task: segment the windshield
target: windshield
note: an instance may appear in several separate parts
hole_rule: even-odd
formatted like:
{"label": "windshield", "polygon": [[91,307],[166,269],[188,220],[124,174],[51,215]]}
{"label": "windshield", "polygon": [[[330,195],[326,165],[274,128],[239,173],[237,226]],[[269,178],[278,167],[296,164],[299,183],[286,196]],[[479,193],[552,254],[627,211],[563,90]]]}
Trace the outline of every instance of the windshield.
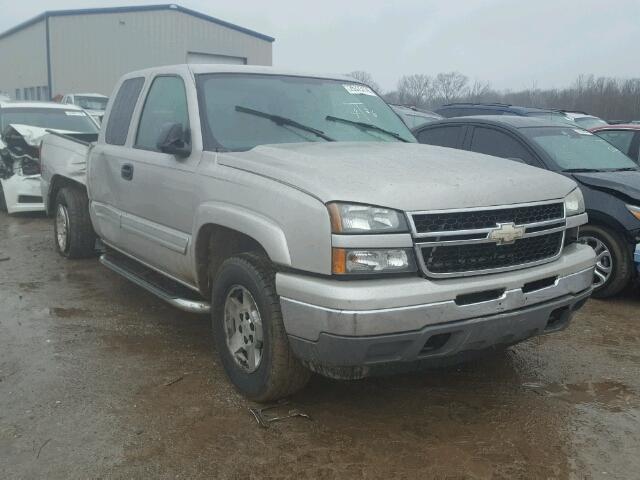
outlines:
{"label": "windshield", "polygon": [[353,82],[300,77],[248,74],[206,74],[198,76],[198,92],[203,114],[203,134],[206,150],[222,149],[237,151],[249,150],[257,145],[307,142],[356,141],[415,142],[415,138],[389,106],[368,87]]}
{"label": "windshield", "polygon": [[542,148],[552,159],[560,170],[587,170],[606,171],[622,169],[637,169],[637,165],[625,155],[606,141],[599,137],[579,128],[559,127],[533,127],[520,130]]}
{"label": "windshield", "polygon": [[608,123],[601,119],[596,117],[585,116],[583,117],[576,117],[573,121],[581,127],[587,129],[589,129],[601,126],[608,125]]}
{"label": "windshield", "polygon": [[0,110],[0,132],[4,132],[5,128],[11,124],[20,124],[30,126],[81,133],[98,133],[98,128],[96,125],[85,112],[76,110],[67,110],[59,108],[5,108]]}
{"label": "windshield", "polygon": [[108,98],[99,97],[83,96],[76,96],[74,97],[75,101],[74,103],[84,109],[91,110],[97,110],[104,111],[108,102]]}

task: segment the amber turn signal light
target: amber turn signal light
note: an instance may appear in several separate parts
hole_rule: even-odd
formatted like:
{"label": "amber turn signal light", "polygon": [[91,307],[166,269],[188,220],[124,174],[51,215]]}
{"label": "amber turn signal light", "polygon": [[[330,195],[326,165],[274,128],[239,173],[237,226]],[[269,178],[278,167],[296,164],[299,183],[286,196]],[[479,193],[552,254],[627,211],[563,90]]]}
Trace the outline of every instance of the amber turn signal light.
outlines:
{"label": "amber turn signal light", "polygon": [[347,250],[340,248],[332,248],[332,273],[338,275],[342,275],[346,273],[346,266]]}

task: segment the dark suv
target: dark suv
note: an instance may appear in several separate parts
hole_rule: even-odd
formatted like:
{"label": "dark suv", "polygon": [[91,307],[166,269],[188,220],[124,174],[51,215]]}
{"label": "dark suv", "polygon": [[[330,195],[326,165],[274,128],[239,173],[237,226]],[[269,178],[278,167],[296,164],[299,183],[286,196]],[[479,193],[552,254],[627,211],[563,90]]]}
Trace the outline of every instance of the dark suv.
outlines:
{"label": "dark suv", "polygon": [[435,110],[436,113],[446,118],[486,115],[502,115],[534,117],[540,117],[549,119],[553,119],[564,122],[569,122],[569,120],[561,111],[548,110],[530,107],[525,107],[499,103],[453,103],[446,104]]}
{"label": "dark suv", "polygon": [[561,173],[574,179],[580,186],[583,193],[590,224],[581,227],[579,235],[582,241],[592,246],[598,255],[594,279],[595,297],[608,297],[621,291],[629,282],[635,274],[633,255],[636,243],[640,243],[640,171],[639,166],[613,146],[601,138],[575,126],[563,125],[548,119],[514,116],[475,116],[438,121],[418,129],[414,133],[420,143],[466,150],[509,159]]}

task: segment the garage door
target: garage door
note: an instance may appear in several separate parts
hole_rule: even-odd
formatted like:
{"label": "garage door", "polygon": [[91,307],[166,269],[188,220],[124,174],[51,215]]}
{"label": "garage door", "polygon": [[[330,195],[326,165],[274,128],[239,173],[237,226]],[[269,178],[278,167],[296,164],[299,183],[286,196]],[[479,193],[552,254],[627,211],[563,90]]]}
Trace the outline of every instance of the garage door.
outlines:
{"label": "garage door", "polygon": [[247,63],[245,57],[239,57],[223,55],[205,53],[187,52],[187,63],[191,63],[193,64],[197,63],[206,64],[221,64],[244,65]]}

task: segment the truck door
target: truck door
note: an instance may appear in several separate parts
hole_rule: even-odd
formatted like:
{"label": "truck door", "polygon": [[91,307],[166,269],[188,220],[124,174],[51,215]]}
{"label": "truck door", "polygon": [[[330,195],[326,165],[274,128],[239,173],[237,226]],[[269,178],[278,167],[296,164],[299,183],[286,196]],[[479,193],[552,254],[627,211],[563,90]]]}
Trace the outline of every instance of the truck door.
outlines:
{"label": "truck door", "polygon": [[101,135],[101,139],[90,154],[88,165],[87,184],[90,202],[90,210],[93,224],[98,234],[103,240],[117,248],[121,248],[122,234],[120,226],[122,213],[121,192],[123,185],[121,174],[122,159],[126,157],[130,147],[129,131],[135,108],[145,82],[145,77],[136,77],[124,80],[120,86],[109,111],[107,122]]}
{"label": "truck door", "polygon": [[194,173],[201,155],[194,148],[188,156],[182,157],[160,151],[158,144],[163,128],[170,124],[180,124],[185,134],[184,142],[188,148],[191,143],[189,113],[190,106],[196,112],[196,106],[188,104],[185,80],[182,76],[161,74],[152,79],[136,126],[131,148],[121,162],[119,195],[122,213],[121,224],[123,243],[135,257],[165,272],[185,281],[191,281],[189,264],[186,254],[191,237],[196,195]]}

